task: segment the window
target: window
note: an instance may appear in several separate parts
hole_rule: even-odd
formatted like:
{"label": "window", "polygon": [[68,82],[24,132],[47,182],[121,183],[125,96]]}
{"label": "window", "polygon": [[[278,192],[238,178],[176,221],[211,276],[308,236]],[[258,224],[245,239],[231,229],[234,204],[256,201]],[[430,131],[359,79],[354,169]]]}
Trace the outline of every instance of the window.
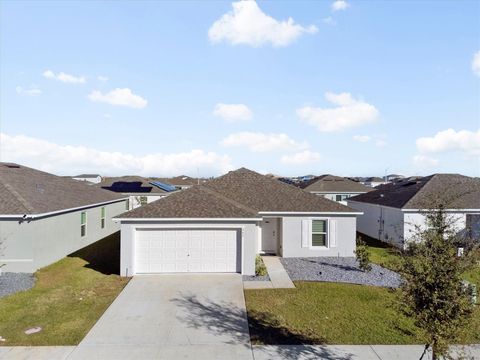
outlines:
{"label": "window", "polygon": [[336,195],[336,201],[343,201],[349,198],[351,196],[348,194],[344,195]]}
{"label": "window", "polygon": [[106,211],[105,207],[102,207],[101,210],[101,227],[102,229],[105,228],[105,217]]}
{"label": "window", "polygon": [[147,196],[140,196],[140,205],[144,205],[147,204],[148,200]]}
{"label": "window", "polygon": [[130,201],[128,198],[125,203],[126,206],[125,209],[126,210],[128,211],[129,209]]}
{"label": "window", "polygon": [[327,220],[312,220],[312,236],[311,243],[312,247],[326,247],[327,245]]}
{"label": "window", "polygon": [[87,225],[87,216],[86,212],[81,212],[81,237],[84,237],[86,235]]}

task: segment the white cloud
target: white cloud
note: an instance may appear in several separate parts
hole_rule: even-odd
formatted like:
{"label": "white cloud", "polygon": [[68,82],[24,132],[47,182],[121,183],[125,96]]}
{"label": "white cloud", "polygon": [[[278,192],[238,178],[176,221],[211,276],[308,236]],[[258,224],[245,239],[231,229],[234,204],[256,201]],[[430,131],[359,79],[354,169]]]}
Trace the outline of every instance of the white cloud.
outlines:
{"label": "white cloud", "polygon": [[21,95],[30,96],[37,96],[42,94],[42,91],[37,87],[33,85],[28,88],[24,88],[20,86],[17,86],[15,89],[17,94]]}
{"label": "white cloud", "polygon": [[480,156],[480,129],[475,132],[475,131],[464,130],[456,131],[452,129],[448,129],[439,132],[432,137],[424,137],[416,139],[416,145],[419,152],[423,154],[429,154],[453,151],[460,151],[466,153],[467,155]]}
{"label": "white cloud", "polygon": [[232,3],[233,10],[225,14],[210,27],[208,34],[211,41],[215,43],[224,41],[234,45],[243,44],[258,47],[266,44],[270,44],[275,47],[281,47],[289,45],[297,39],[303,34],[307,33],[312,34],[317,32],[318,28],[313,25],[306,27],[296,24],[292,18],[282,21],[277,20],[266,14],[261,10],[255,1],[239,1]]}
{"label": "white cloud", "polygon": [[232,134],[223,139],[221,143],[224,146],[229,147],[240,146],[248,148],[251,152],[265,152],[285,150],[299,150],[307,148],[308,146],[307,142],[300,143],[292,139],[287,134],[251,132],[240,132],[238,133]]}
{"label": "white cloud", "polygon": [[97,79],[101,82],[106,82],[110,79],[108,77],[99,75],[98,77],[97,75]]}
{"label": "white cloud", "polygon": [[335,0],[331,5],[331,10],[334,11],[345,10],[350,6],[348,2],[344,0]]}
{"label": "white cloud", "polygon": [[69,74],[62,72],[60,72],[56,74],[52,71],[50,70],[45,70],[42,75],[46,78],[48,79],[52,79],[66,83],[78,84],[82,84],[86,83],[86,80],[84,76],[77,76]]}
{"label": "white cloud", "polygon": [[207,152],[203,150],[195,149],[188,152],[164,154],[160,153],[138,156],[117,152],[107,152],[81,146],[60,145],[43,140],[21,135],[12,136],[0,132],[0,147],[3,161],[15,162],[53,173],[73,175],[77,173],[94,172],[106,175],[114,175],[137,174],[147,176],[173,176],[181,174],[196,174],[198,168],[201,176],[220,175],[232,169],[231,159],[226,155],[220,155],[214,152]]}
{"label": "white cloud", "polygon": [[301,119],[309,124],[317,127],[319,131],[328,132],[340,131],[368,124],[376,121],[378,116],[378,110],[372,105],[364,101],[353,98],[350,93],[340,93],[338,94],[327,92],[324,97],[331,103],[338,106],[333,108],[324,108],[307,106],[297,109],[297,114]]}
{"label": "white cloud", "polygon": [[313,163],[319,161],[321,157],[319,153],[317,152],[313,152],[309,150],[305,150],[305,151],[300,152],[290,155],[286,155],[281,157],[281,162],[287,165],[301,165]]}
{"label": "white cloud", "polygon": [[94,102],[100,102],[107,103],[113,105],[125,106],[135,108],[143,108],[147,106],[147,100],[138,95],[133,94],[129,88],[117,88],[105,94],[97,90],[92,91],[88,96],[89,99]]}
{"label": "white cloud", "polygon": [[474,55],[471,66],[473,71],[475,75],[480,77],[480,51],[477,51]]}
{"label": "white cloud", "polygon": [[370,136],[366,135],[354,135],[353,138],[355,141],[362,142],[362,143],[369,142],[372,138]]}
{"label": "white cloud", "polygon": [[436,159],[423,155],[415,155],[413,158],[414,165],[417,167],[422,168],[429,168],[436,167],[439,163],[438,159]]}
{"label": "white cloud", "polygon": [[242,104],[230,104],[218,103],[215,107],[213,113],[216,116],[220,117],[229,122],[246,121],[250,120],[252,117],[252,113],[250,109],[246,105]]}
{"label": "white cloud", "polygon": [[383,139],[376,139],[375,141],[375,145],[378,147],[383,147],[387,145],[387,141]]}

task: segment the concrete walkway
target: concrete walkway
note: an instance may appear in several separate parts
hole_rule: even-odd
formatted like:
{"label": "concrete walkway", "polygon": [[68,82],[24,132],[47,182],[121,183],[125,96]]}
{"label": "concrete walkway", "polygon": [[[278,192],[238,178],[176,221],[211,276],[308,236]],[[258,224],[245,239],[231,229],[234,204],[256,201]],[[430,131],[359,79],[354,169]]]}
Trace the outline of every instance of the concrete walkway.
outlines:
{"label": "concrete walkway", "polygon": [[[421,345],[324,345],[301,346],[297,345],[267,346],[254,345],[249,359],[256,360],[311,360],[315,359],[336,360],[406,360],[419,359],[425,348]],[[153,359],[208,359],[213,358],[236,359],[239,355],[235,347],[229,347],[233,352],[229,353],[223,352],[215,353],[216,348],[207,346],[187,346],[188,356],[183,350],[178,352],[179,348],[166,347],[163,351],[152,351],[151,347],[129,345],[130,353],[121,348],[117,350],[109,348],[110,354],[100,348],[91,350],[88,359],[130,359],[134,360]],[[71,360],[70,356],[75,348],[71,346],[47,346],[43,347],[0,347],[0,360]],[[470,359],[480,359],[480,344],[466,347],[453,347],[454,354],[461,354]],[[431,352],[424,355],[424,360],[431,360]]]}
{"label": "concrete walkway", "polygon": [[90,359],[115,360],[130,359],[135,360],[142,359],[223,359],[252,360],[252,354],[243,291],[241,274],[197,274],[193,275],[175,274],[171,275],[137,276],[134,277],[78,346],[69,356],[69,360]]}
{"label": "concrete walkway", "polygon": [[295,288],[295,286],[291,280],[288,274],[277,256],[262,256],[262,259],[267,269],[273,288]]}

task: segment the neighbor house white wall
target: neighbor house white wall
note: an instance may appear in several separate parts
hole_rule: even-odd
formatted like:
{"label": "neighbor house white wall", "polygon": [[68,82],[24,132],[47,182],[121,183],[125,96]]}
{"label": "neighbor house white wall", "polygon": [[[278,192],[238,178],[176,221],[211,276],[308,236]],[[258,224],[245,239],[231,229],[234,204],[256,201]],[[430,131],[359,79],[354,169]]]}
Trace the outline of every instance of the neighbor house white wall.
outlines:
{"label": "neighbor house white wall", "polygon": [[124,220],[121,224],[121,247],[120,274],[123,276],[131,276],[135,274],[135,266],[134,262],[135,256],[134,252],[135,246],[135,236],[137,228],[151,229],[174,228],[190,228],[194,229],[211,228],[235,228],[240,230],[242,235],[241,247],[240,250],[242,254],[242,275],[255,275],[255,258],[258,252],[259,224],[255,221],[221,221],[210,219],[205,220],[185,221],[142,221],[138,220],[132,221]]}
{"label": "neighbor house white wall", "polygon": [[[105,228],[101,228],[101,206],[61,214],[30,221],[8,220],[0,218],[0,238],[3,242],[3,248],[0,252],[0,264],[5,264],[1,271],[10,272],[24,272],[31,273],[43,267],[53,263],[74,252],[99,240],[119,230],[119,225],[110,219],[125,211],[126,205],[124,199],[122,201],[106,205]],[[81,237],[80,228],[82,211],[87,212],[87,231],[85,236]]]}
{"label": "neighbor house white wall", "polygon": [[[356,247],[356,216],[314,216],[314,218],[324,218],[330,221],[334,221],[336,224],[335,226],[336,246],[327,248],[317,249],[302,247],[302,220],[312,218],[303,216],[286,216],[282,218],[282,228],[281,253],[283,257],[316,257],[323,256],[334,257],[338,256],[343,257],[350,257],[354,256],[354,251]],[[331,244],[332,239],[328,240]],[[332,235],[331,230],[329,235]]]}
{"label": "neighbor house white wall", "polygon": [[[413,240],[414,236],[418,229],[422,230],[426,228],[426,219],[425,215],[419,212],[405,212],[404,217],[405,218],[404,233],[405,244]],[[458,232],[462,231],[466,226],[466,213],[462,212],[447,212],[448,221],[452,223],[453,228]]]}
{"label": "neighbor house white wall", "polygon": [[148,204],[155,201],[165,197],[166,195],[151,195],[147,193],[148,194],[129,194],[129,209],[132,210],[141,206],[140,199],[140,197],[145,196],[147,199],[147,204]]}

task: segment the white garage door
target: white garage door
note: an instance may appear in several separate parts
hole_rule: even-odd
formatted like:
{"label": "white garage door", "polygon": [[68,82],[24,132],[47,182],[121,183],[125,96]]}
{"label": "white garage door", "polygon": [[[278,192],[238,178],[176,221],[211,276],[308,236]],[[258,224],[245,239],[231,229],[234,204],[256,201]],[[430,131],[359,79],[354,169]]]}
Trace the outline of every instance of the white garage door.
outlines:
{"label": "white garage door", "polygon": [[149,230],[136,230],[135,251],[135,270],[136,274],[149,273],[190,272],[240,272],[237,242],[238,230],[228,229],[150,229]]}

